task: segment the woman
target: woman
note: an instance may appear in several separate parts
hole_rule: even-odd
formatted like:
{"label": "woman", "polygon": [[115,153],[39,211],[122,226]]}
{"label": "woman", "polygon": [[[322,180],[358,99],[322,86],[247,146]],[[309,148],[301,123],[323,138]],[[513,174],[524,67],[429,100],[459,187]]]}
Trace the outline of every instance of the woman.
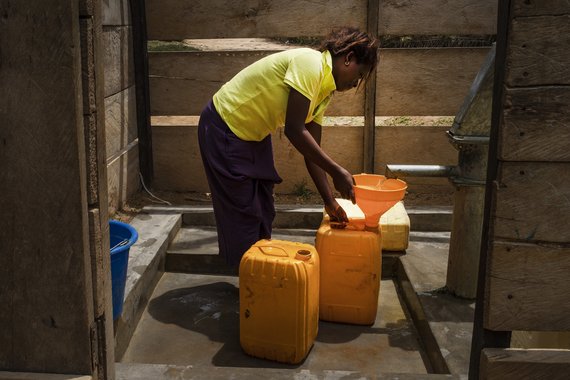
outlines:
{"label": "woman", "polygon": [[334,161],[320,148],[321,128],[324,112],[335,91],[346,91],[356,87],[371,74],[377,63],[378,43],[374,38],[356,28],[345,27],[333,30],[323,41],[319,52],[309,48],[291,49],[265,57],[242,70],[216,93],[201,114],[198,132],[201,154],[211,192],[217,227],[220,253],[230,265],[237,265],[248,248],[258,240],[271,237],[271,227],[275,214],[273,194],[273,185],[282,181],[274,168],[271,135],[278,127],[284,126],[285,135],[304,157],[307,169],[324,202],[325,208],[333,220],[347,222],[347,216],[333,196],[326,174],[330,175],[335,188],[343,198],[354,200],[353,179],[350,173]]}

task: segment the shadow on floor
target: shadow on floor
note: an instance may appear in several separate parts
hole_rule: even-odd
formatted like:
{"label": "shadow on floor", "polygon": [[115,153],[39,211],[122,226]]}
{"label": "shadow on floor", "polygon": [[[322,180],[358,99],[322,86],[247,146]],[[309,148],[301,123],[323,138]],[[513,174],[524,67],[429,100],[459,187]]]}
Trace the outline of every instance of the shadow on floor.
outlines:
{"label": "shadow on floor", "polygon": [[[181,288],[168,291],[150,301],[148,307],[148,312],[153,318],[162,323],[176,325],[183,328],[207,336],[210,341],[221,343],[221,347],[217,351],[212,358],[212,364],[217,366],[234,367],[278,368],[298,368],[303,366],[304,362],[294,365],[289,365],[262,359],[255,358],[248,355],[242,350],[239,341],[239,289],[236,285],[226,282],[214,282],[207,284]],[[390,347],[396,347],[402,350],[409,351],[417,350],[417,342],[410,337],[411,332],[410,322],[405,319],[401,319],[381,327],[375,326],[361,326],[319,321],[319,332],[314,346],[322,345],[331,348],[331,345],[341,347],[346,344],[362,348],[374,343],[374,336],[379,334],[384,335]],[[363,335],[365,339],[358,339]]]}
{"label": "shadow on floor", "polygon": [[148,311],[151,316],[162,323],[174,324],[186,329],[205,335],[211,340],[222,344],[222,346],[212,358],[212,363],[216,366],[275,368],[298,368],[302,363],[295,365],[289,365],[256,358],[248,356],[241,348],[239,341],[239,289],[235,285],[225,282],[216,282],[208,284],[171,290],[150,301]]}

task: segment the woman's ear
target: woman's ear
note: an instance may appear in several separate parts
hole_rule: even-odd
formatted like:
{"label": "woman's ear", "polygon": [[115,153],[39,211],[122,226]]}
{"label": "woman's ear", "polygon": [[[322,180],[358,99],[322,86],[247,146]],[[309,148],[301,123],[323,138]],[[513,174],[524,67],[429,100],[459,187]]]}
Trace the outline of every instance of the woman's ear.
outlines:
{"label": "woman's ear", "polygon": [[351,51],[347,53],[345,57],[345,65],[346,63],[347,67],[350,62],[354,57],[354,53],[355,52]]}

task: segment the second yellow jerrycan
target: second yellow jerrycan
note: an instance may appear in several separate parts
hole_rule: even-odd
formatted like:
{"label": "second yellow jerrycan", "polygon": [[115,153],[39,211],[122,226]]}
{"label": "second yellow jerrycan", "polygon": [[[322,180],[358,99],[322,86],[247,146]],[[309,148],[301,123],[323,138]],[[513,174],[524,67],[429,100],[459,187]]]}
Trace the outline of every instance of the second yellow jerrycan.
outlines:
{"label": "second yellow jerrycan", "polygon": [[319,264],[319,257],[314,247],[309,244],[279,240],[260,240],[245,253],[241,260],[239,270],[240,330],[240,343],[245,352],[253,356],[293,364],[299,363],[305,358],[313,344],[318,331]]}
{"label": "second yellow jerrycan", "polygon": [[321,275],[319,311],[320,320],[362,325],[372,325],[375,321],[377,312],[381,272],[381,234],[379,226],[374,229],[365,226],[365,217],[360,208],[349,201],[342,199],[336,199],[349,217],[349,224],[345,229],[332,228],[328,216],[326,214],[316,234],[316,248],[320,257]]}

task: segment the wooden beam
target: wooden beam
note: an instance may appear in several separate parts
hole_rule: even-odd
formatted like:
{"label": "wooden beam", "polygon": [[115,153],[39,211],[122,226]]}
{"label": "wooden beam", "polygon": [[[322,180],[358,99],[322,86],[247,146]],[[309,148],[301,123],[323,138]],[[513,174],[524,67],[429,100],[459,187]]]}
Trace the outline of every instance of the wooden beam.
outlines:
{"label": "wooden beam", "polygon": [[147,49],[147,29],[145,5],[145,0],[129,0],[132,22],[133,52],[136,95],[136,101],[139,153],[139,169],[146,185],[150,186],[154,177],[153,168],[152,143],[152,135],[150,121],[149,69]]}
{"label": "wooden beam", "polygon": [[526,350],[518,349],[493,349],[489,348],[482,351],[481,356],[481,372],[479,378],[491,380],[518,380],[522,379],[545,380],[563,380],[567,379],[570,372],[570,350],[540,350],[530,349]]}
{"label": "wooden beam", "polygon": [[115,363],[112,310],[112,293],[110,283],[111,262],[109,251],[110,247],[107,180],[106,148],[107,144],[106,134],[108,126],[107,119],[109,108],[105,107],[104,88],[105,84],[104,69],[104,49],[102,45],[102,21],[104,12],[97,1],[80,1],[80,8],[85,8],[80,19],[82,38],[81,42],[82,56],[82,73],[84,127],[87,170],[88,215],[89,225],[89,245],[93,288],[94,310],[94,331],[91,339],[96,339],[94,355],[96,355],[93,379],[108,379],[113,377],[115,372]]}
{"label": "wooden beam", "polygon": [[133,31],[130,27],[124,26],[115,26],[103,29],[101,36],[101,44],[104,49],[102,59],[103,59],[104,79],[104,96],[107,97],[115,94],[127,88],[136,82],[135,77],[133,61],[133,45],[130,43],[133,38]]}
{"label": "wooden beam", "polygon": [[499,1],[497,24],[497,36],[493,96],[493,100],[487,174],[487,182],[485,190],[485,196],[478,278],[477,283],[477,294],[472,337],[469,372],[469,379],[480,379],[480,372],[481,352],[484,348],[491,347],[505,348],[510,346],[511,331],[494,331],[484,328],[485,302],[488,254],[493,240],[492,227],[492,212],[495,202],[493,188],[493,182],[497,177],[498,166],[499,132],[501,128],[504,99],[504,92],[505,64],[510,18],[511,0]]}
{"label": "wooden beam", "polygon": [[140,189],[139,165],[139,153],[140,149],[136,140],[126,147],[114,157],[109,160],[107,165],[107,180],[108,194],[109,212],[113,214],[120,209],[131,195]]}
{"label": "wooden beam", "polygon": [[[363,171],[366,173],[375,173],[374,165],[375,159],[375,126],[376,104],[376,68],[371,74],[365,84],[364,115],[363,155]],[[379,0],[368,0],[367,13],[367,31],[369,35],[376,37],[378,32],[379,8]]]}
{"label": "wooden beam", "polygon": [[474,2],[470,0],[409,0],[404,2],[388,1],[381,1],[379,30],[379,34],[394,35],[489,35],[496,34],[497,0],[481,0]]}
{"label": "wooden beam", "polygon": [[512,88],[505,88],[507,106],[504,110],[504,125],[500,133],[500,139],[505,142],[500,148],[500,159],[511,161],[542,161],[547,162],[570,161],[570,149],[568,149],[568,141],[570,141],[570,86],[542,86],[540,87]]}
{"label": "wooden beam", "polygon": [[324,1],[289,0],[240,1],[226,0],[146,0],[148,27],[148,35],[150,40],[180,40],[192,38],[233,38],[256,37],[294,37],[323,36],[329,33],[332,26],[350,25],[359,27],[364,30],[366,26],[366,9],[360,0],[346,0],[334,2]]}
{"label": "wooden beam", "polygon": [[570,177],[566,175],[570,170],[570,162],[559,163],[539,162],[503,162],[498,167],[497,177],[494,182],[495,187],[494,194],[496,201],[495,209],[491,216],[494,220],[492,232],[494,239],[514,240],[529,243],[554,243],[567,244],[570,240],[570,231],[566,224],[567,219],[570,214]]}
{"label": "wooden beam", "polygon": [[490,49],[486,48],[424,48],[402,49],[380,49],[380,60],[377,72],[376,107],[376,114],[380,116],[416,115],[432,116],[437,115],[455,115],[458,111]]}
{"label": "wooden beam", "polygon": [[106,158],[112,157],[138,138],[138,128],[137,109],[136,86],[132,86],[114,95],[109,96],[104,99],[105,119],[105,130],[106,144],[105,146]]}
{"label": "wooden beam", "polygon": [[0,145],[0,211],[0,290],[0,361],[2,369],[35,372],[93,374],[96,357],[94,351],[94,304],[89,242],[86,166],[82,84],[82,67],[78,2],[61,0],[46,2],[1,2],[2,32],[0,36],[0,53],[2,90],[0,94]]}
{"label": "wooden beam", "polygon": [[568,276],[570,272],[570,247],[566,246],[550,245],[526,244],[515,242],[495,241],[491,249],[488,267],[487,288],[487,296],[485,302],[485,328],[492,330],[503,331],[507,330],[562,331],[570,330],[570,303],[567,298],[570,293],[570,280]]}
{"label": "wooden beam", "polygon": [[[237,51],[166,52],[149,53],[150,90],[151,113],[158,116],[173,115],[199,115],[204,107],[218,89],[242,69],[262,58],[277,51],[275,50],[254,50],[246,51],[241,50]],[[351,90],[344,93],[336,93],[326,111],[327,116],[338,115],[349,116],[354,115],[363,116],[364,92]]]}
{"label": "wooden beam", "polygon": [[[520,17],[514,18],[511,26],[512,30],[508,45],[507,73],[506,84],[510,87],[519,87],[553,85],[570,85],[570,51],[569,47],[570,43],[568,36],[570,35],[570,11],[566,5],[566,13],[554,16]],[[552,36],[561,36],[556,39]]]}
{"label": "wooden beam", "polygon": [[[375,146],[375,163],[376,171],[382,174],[387,164],[407,164],[411,165],[420,163],[427,165],[457,165],[458,160],[457,151],[449,142],[446,133],[451,127],[451,125],[434,126],[417,126],[413,125],[401,126],[382,126],[376,125],[375,137],[376,141]],[[407,179],[412,181],[412,176]],[[422,147],[422,149],[417,149],[417,147]],[[447,177],[443,180],[448,181]]]}
{"label": "wooden beam", "polygon": [[[373,106],[367,102],[368,114],[375,108],[376,115],[396,116],[405,115],[456,115],[478,71],[490,48],[441,48],[439,49],[380,49],[380,60],[376,73],[364,91],[335,94],[327,112],[329,116],[364,115],[364,97],[367,92],[367,99],[373,99],[372,92],[376,92],[376,104]],[[154,52],[149,54],[150,96],[152,115],[199,115],[203,107],[219,87],[245,67],[276,50],[234,51],[223,51]],[[376,81],[375,89],[370,86]]]}

